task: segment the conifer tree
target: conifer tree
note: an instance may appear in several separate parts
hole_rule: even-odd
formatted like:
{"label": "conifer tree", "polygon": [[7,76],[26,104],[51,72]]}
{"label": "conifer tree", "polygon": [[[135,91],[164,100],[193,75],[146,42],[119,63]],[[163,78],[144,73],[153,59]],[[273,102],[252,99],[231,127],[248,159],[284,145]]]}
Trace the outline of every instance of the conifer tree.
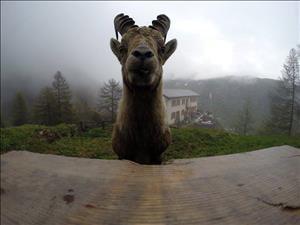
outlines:
{"label": "conifer tree", "polygon": [[100,89],[99,98],[98,103],[99,101],[99,107],[100,111],[104,111],[109,112],[111,119],[112,123],[115,119],[116,113],[117,111],[118,103],[121,97],[122,90],[120,84],[116,80],[112,79],[110,79],[107,84],[106,82],[105,82],[103,87]]}
{"label": "conifer tree", "polygon": [[253,125],[252,109],[250,100],[247,100],[244,104],[242,109],[239,113],[237,117],[237,121],[235,126],[235,130],[240,134],[244,135],[248,135],[253,129]]}
{"label": "conifer tree", "polygon": [[74,113],[73,111],[73,107],[71,103],[71,92],[69,88],[69,86],[66,80],[62,75],[60,71],[56,71],[58,72],[54,75],[54,80],[52,84],[53,89],[55,98],[56,100],[56,119],[57,123],[65,122],[68,123],[72,122]]}
{"label": "conifer tree", "polygon": [[12,110],[12,123],[15,127],[16,126],[22,125],[26,123],[28,118],[28,112],[26,103],[23,96],[21,92],[18,92],[15,96],[13,101]]}
{"label": "conifer tree", "polygon": [[267,124],[267,130],[268,130],[274,133],[279,133],[291,135],[299,128],[296,127],[298,123],[296,122],[300,119],[298,114],[300,105],[299,97],[299,87],[300,83],[299,68],[299,63],[297,53],[293,47],[290,51],[285,64],[283,65],[282,76],[277,89],[275,93],[272,94],[271,99],[271,117]]}
{"label": "conifer tree", "polygon": [[36,102],[34,106],[34,119],[37,123],[41,124],[50,125],[54,125],[56,122],[56,101],[54,93],[52,88],[48,87],[44,87],[40,92]]}

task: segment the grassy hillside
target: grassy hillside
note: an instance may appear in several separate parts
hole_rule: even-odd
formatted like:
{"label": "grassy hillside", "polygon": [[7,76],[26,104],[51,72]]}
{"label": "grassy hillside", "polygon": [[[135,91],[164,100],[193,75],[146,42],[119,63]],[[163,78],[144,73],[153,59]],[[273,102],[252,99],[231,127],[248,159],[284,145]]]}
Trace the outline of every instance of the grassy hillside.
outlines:
{"label": "grassy hillside", "polygon": [[[79,133],[74,125],[69,125],[61,124],[61,125],[50,127],[35,125],[24,125],[19,127],[1,128],[1,153],[13,150],[26,150],[34,152],[52,154],[81,157],[108,159],[116,159],[117,157],[112,150],[111,145],[111,128],[104,129],[98,128],[92,129],[84,133]],[[173,142],[163,156],[165,161],[177,158],[186,158],[230,154],[255,150],[272,146],[289,145],[300,148],[300,137],[272,136],[243,136],[232,134],[219,130],[192,128],[172,128]]]}
{"label": "grassy hillside", "polygon": [[181,128],[179,129],[172,129],[173,143],[165,154],[165,159],[180,158],[187,158],[207,156],[221,155],[238,153],[243,152],[251,151],[274,146],[286,145],[290,145],[295,147],[300,148],[300,137],[274,136],[243,136],[229,133],[219,130],[206,129],[192,128]]}

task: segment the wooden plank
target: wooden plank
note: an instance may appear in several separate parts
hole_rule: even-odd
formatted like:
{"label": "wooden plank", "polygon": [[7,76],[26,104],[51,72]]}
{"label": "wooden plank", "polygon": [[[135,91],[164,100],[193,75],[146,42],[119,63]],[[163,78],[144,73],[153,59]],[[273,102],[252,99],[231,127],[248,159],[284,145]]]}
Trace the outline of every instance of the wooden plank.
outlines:
{"label": "wooden plank", "polygon": [[1,225],[20,224],[24,225],[43,224],[48,225],[75,224],[104,224],[115,225],[135,224],[141,225],[158,224],[162,225],[173,224],[231,224],[247,224],[251,225],[260,224],[299,224],[300,214],[300,150],[289,146],[282,146],[252,152],[223,156],[178,160],[166,165],[141,165],[127,161],[87,159],[32,153],[24,151],[14,151],[1,155]]}

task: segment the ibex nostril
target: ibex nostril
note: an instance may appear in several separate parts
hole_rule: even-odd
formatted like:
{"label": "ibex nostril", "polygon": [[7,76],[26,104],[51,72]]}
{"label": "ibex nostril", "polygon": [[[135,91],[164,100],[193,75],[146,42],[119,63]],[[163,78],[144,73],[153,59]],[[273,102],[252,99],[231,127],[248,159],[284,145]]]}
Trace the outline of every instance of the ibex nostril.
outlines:
{"label": "ibex nostril", "polygon": [[147,51],[145,54],[146,59],[147,58],[150,58],[154,56],[152,52],[151,51]]}
{"label": "ibex nostril", "polygon": [[132,53],[132,55],[141,60],[146,60],[144,59],[150,58],[154,56],[153,52],[147,49],[137,49],[139,50],[134,50]]}
{"label": "ibex nostril", "polygon": [[141,53],[138,51],[136,50],[132,52],[132,55],[138,58],[141,57]]}

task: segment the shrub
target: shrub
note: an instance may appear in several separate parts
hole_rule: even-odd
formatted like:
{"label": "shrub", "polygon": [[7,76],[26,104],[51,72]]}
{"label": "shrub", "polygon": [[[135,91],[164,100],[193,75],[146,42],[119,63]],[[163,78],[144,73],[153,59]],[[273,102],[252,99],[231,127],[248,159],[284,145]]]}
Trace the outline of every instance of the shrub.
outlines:
{"label": "shrub", "polygon": [[10,150],[24,150],[28,149],[30,142],[31,138],[40,130],[45,128],[45,126],[35,125],[22,125],[22,126],[6,128],[1,128],[1,152],[4,152]]}
{"label": "shrub", "polygon": [[95,128],[91,129],[84,134],[85,137],[90,137],[94,138],[99,137],[110,137],[111,133],[111,131],[107,129],[99,128]]}

